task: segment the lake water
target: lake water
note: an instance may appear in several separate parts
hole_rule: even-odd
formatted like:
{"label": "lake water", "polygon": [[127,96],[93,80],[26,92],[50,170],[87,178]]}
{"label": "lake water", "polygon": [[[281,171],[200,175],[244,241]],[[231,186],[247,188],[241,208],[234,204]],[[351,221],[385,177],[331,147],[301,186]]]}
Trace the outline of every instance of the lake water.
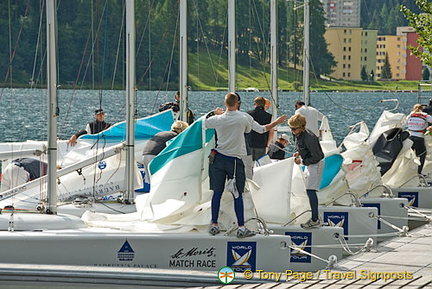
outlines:
{"label": "lake water", "polygon": [[[311,92],[311,104],[328,117],[335,141],[339,144],[347,134],[350,126],[362,120],[366,122],[370,130],[383,111],[395,108],[395,102],[388,102],[380,103],[381,100],[395,99],[399,100],[399,107],[394,111],[408,114],[417,100],[417,93],[412,92]],[[47,140],[47,92],[43,89],[3,89],[0,100],[0,125],[1,129],[0,142],[8,141]],[[75,132],[84,128],[88,122],[93,120],[94,109],[98,108],[100,99],[106,114],[106,121],[113,123],[125,120],[125,101],[126,97],[124,91],[68,90],[58,90],[59,108],[58,130],[60,139],[67,139]],[[174,91],[137,91],[136,106],[138,117],[144,117],[156,112],[161,103],[174,100]],[[223,107],[223,99],[226,92],[209,92],[189,91],[189,108],[199,117],[218,106]],[[302,92],[279,92],[279,114],[286,114],[290,117],[294,112],[294,104],[297,99],[302,99]],[[242,111],[253,109],[253,99],[257,96],[263,96],[270,99],[270,92],[239,92],[242,98]]]}

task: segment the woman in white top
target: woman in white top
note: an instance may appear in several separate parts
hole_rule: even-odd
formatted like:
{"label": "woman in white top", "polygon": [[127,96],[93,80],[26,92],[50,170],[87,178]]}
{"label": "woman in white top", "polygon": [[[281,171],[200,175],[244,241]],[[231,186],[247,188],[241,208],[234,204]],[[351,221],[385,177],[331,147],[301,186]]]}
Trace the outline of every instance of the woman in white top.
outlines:
{"label": "woman in white top", "polygon": [[418,174],[421,174],[424,165],[427,152],[424,139],[424,135],[427,130],[432,130],[432,127],[428,125],[432,122],[432,116],[423,112],[423,106],[420,104],[415,104],[413,110],[407,117],[406,124],[411,137],[409,137],[413,142],[412,148],[415,152],[416,156],[420,158],[420,165],[418,168]]}

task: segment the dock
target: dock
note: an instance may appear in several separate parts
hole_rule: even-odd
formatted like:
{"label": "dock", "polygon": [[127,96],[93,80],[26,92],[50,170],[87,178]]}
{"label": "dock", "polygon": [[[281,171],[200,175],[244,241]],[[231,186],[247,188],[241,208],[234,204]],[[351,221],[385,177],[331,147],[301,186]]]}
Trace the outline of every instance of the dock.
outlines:
{"label": "dock", "polygon": [[[215,289],[219,288],[230,289],[272,289],[293,288],[297,289],[306,288],[310,289],[333,288],[347,288],[351,289],[368,288],[405,288],[409,289],[424,288],[432,288],[432,225],[428,224],[411,231],[407,237],[397,237],[385,242],[379,244],[369,252],[365,252],[349,257],[343,259],[332,270],[316,272],[303,272],[306,274],[296,276],[289,278],[281,279],[280,282],[275,282],[263,284],[256,283],[255,285],[247,284],[232,284],[223,286],[201,287],[193,287],[193,289]],[[308,280],[300,281],[302,275],[304,280],[311,276]]]}

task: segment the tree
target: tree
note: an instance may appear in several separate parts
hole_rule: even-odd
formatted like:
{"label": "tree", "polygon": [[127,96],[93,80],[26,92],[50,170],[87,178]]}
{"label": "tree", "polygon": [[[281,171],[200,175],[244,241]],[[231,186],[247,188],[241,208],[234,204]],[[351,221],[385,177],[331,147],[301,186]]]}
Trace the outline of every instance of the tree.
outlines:
{"label": "tree", "polygon": [[381,79],[392,79],[392,74],[390,65],[388,55],[388,53],[386,53],[384,64],[382,68],[381,77]]}
{"label": "tree", "polygon": [[428,68],[424,68],[422,74],[422,79],[425,80],[429,80],[430,78],[430,72]]}
{"label": "tree", "polygon": [[413,55],[417,56],[421,58],[422,62],[430,66],[432,65],[432,54],[431,56],[432,48],[432,5],[429,1],[421,0],[416,0],[416,5],[425,13],[417,14],[408,9],[407,6],[401,5],[400,9],[405,16],[409,21],[411,26],[414,27],[419,35],[417,42],[420,46],[410,46],[408,47]]}
{"label": "tree", "polygon": [[368,80],[368,76],[366,70],[366,66],[362,66],[361,73],[361,78],[363,81],[367,81]]}
{"label": "tree", "polygon": [[310,3],[310,56],[312,68],[311,70],[315,75],[316,77],[320,77],[321,74],[330,74],[333,70],[336,64],[334,57],[328,50],[328,45],[324,38],[325,30],[325,14],[323,8],[323,4],[318,0],[311,0]]}

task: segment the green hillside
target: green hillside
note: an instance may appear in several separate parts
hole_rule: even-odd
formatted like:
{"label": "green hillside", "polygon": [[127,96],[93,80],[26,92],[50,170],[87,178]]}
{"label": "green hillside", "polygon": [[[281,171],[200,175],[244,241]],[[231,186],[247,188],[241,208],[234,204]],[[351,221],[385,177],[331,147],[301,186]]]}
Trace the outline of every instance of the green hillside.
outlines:
{"label": "green hillside", "polygon": [[[188,57],[188,69],[189,75],[188,82],[193,90],[215,91],[216,90],[227,90],[228,86],[228,72],[227,55],[220,56],[211,52],[201,53],[190,53]],[[343,91],[382,90],[417,90],[418,81],[379,81],[371,82],[336,80],[327,80],[310,78],[310,90]],[[270,89],[270,67],[268,64],[264,65],[245,65],[237,64],[236,68],[237,72],[236,81],[238,90],[242,90],[248,87],[255,87],[261,91]],[[278,85],[280,90],[285,90],[294,91],[293,83],[296,82],[300,85],[299,90],[302,90],[302,71],[291,68],[278,68]]]}

